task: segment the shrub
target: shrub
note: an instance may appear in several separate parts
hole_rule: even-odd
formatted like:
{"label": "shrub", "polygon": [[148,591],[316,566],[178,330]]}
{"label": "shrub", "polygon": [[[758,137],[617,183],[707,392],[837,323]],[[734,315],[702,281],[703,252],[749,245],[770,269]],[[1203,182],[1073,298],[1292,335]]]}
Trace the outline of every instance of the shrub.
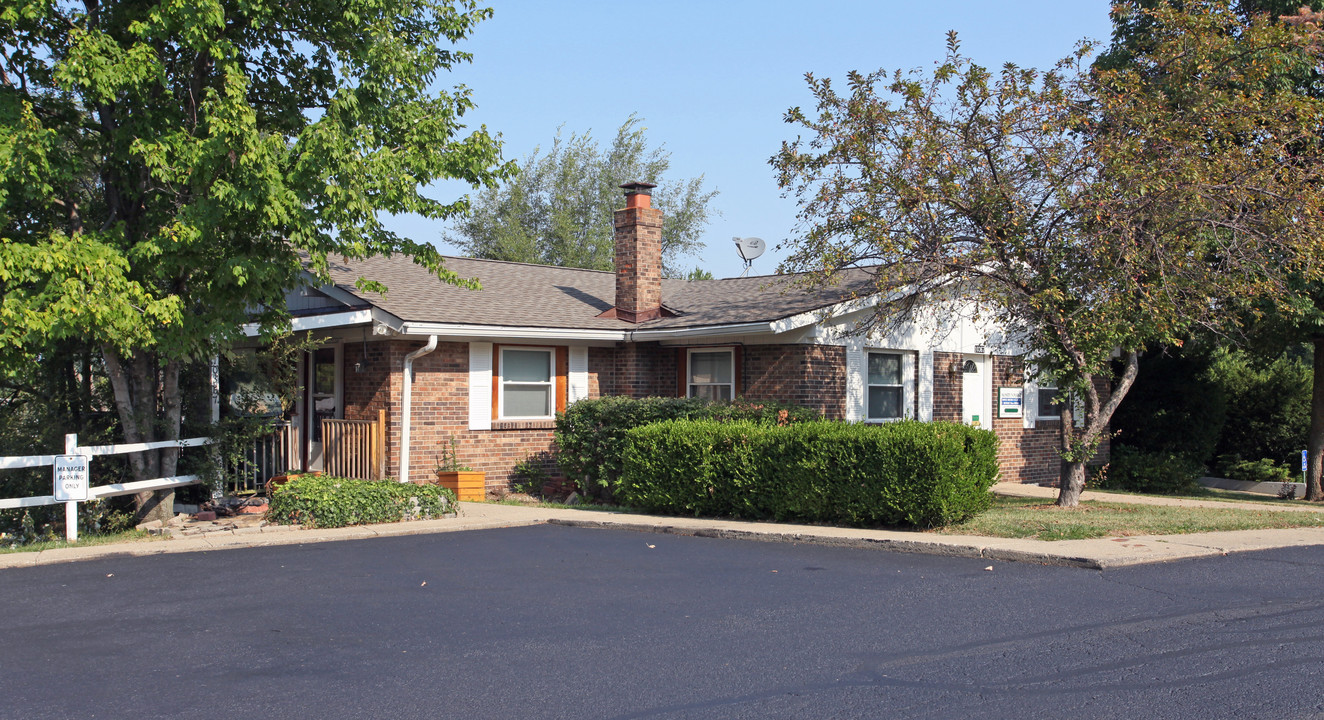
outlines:
{"label": "shrub", "polygon": [[1243,460],[1235,455],[1219,457],[1220,473],[1227,478],[1237,480],[1261,483],[1278,483],[1293,482],[1296,478],[1291,469],[1278,464],[1271,459],[1266,458],[1258,460]]}
{"label": "shrub", "polygon": [[1198,490],[1197,479],[1204,473],[1203,465],[1187,456],[1177,453],[1139,450],[1128,446],[1118,445],[1112,448],[1109,466],[1098,485],[1102,488],[1161,494],[1183,494]]}
{"label": "shrub", "polygon": [[1220,351],[1216,355],[1209,374],[1227,395],[1227,419],[1219,439],[1216,456],[1235,455],[1245,458],[1267,458],[1290,467],[1298,460],[1300,450],[1306,447],[1310,421],[1312,370],[1310,358],[1303,348],[1292,348],[1271,360],[1240,351]]}
{"label": "shrub", "polygon": [[747,421],[770,425],[798,423],[822,419],[817,411],[774,401],[760,402],[742,400],[726,403],[710,403],[700,398],[647,398],[641,399],[613,396],[575,402],[556,418],[555,440],[558,450],[557,460],[565,476],[575,480],[581,493],[603,500],[610,500],[621,473],[626,431],[652,423],[680,419],[708,419],[724,422]]}
{"label": "shrub", "polygon": [[958,522],[986,509],[997,472],[997,438],[989,431],[948,423],[902,422],[872,425],[818,421],[781,426],[701,420],[664,422],[628,430],[618,497],[625,504],[655,512],[854,525],[902,525],[928,527]]}
{"label": "shrub", "polygon": [[301,476],[273,489],[267,518],[280,524],[300,524],[310,527],[327,528],[438,517],[455,511],[456,498],[453,491],[439,486],[406,484],[390,481],[372,481],[320,476]]}
{"label": "shrub", "polygon": [[513,469],[511,487],[516,492],[531,495],[538,495],[542,493],[543,489],[552,478],[546,467],[551,462],[550,453],[543,451],[529,456],[515,465]]}

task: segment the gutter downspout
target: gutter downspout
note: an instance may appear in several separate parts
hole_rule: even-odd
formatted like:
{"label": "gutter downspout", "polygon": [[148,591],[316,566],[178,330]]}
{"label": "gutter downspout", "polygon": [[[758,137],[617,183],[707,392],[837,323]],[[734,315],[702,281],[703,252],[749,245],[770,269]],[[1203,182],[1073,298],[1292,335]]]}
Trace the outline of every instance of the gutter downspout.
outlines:
{"label": "gutter downspout", "polygon": [[399,482],[406,484],[409,480],[410,442],[413,369],[413,361],[432,352],[437,348],[438,336],[433,334],[423,347],[406,355],[403,362],[402,418],[401,423],[401,444]]}

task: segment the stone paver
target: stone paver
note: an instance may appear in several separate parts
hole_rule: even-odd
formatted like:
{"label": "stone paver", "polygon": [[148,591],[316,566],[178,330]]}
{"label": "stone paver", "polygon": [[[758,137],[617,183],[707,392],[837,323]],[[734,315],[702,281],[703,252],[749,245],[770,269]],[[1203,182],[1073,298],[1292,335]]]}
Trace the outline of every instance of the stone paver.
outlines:
{"label": "stone paver", "polygon": [[[119,555],[136,556],[348,540],[522,526],[546,523],[585,528],[606,528],[707,537],[844,546],[1103,569],[1284,547],[1324,545],[1324,528],[1272,529],[1172,535],[1054,541],[973,536],[693,518],[667,517],[598,511],[464,502],[458,517],[434,520],[321,530],[272,525],[229,527],[222,521],[213,532],[180,531],[179,536],[154,541],[65,548],[37,552],[0,555],[0,569],[65,562]],[[1320,511],[1324,508],[1286,504],[1232,503],[1086,492],[1083,498],[1114,502],[1211,507],[1242,507],[1286,511]],[[994,491],[1002,494],[1049,499],[1056,496],[1056,489],[1000,483]]]}

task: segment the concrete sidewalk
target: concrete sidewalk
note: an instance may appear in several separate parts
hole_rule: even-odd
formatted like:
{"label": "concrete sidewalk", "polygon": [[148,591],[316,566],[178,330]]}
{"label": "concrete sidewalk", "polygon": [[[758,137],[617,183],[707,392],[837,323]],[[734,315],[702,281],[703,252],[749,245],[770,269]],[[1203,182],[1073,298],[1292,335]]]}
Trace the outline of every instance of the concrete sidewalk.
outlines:
{"label": "concrete sidewalk", "polygon": [[[113,557],[208,551],[550,524],[720,538],[817,544],[1037,563],[1099,569],[1193,558],[1222,556],[1229,553],[1308,545],[1324,545],[1324,528],[1253,530],[1194,534],[1054,541],[949,535],[911,531],[894,531],[693,518],[667,517],[598,511],[464,502],[457,518],[320,530],[271,525],[227,529],[159,540],[0,555],[0,569]],[[1236,503],[1086,493],[1085,499],[1153,504],[1235,507],[1289,511],[1324,511],[1307,506]],[[995,493],[1049,499],[1056,496],[1055,489],[1021,485],[999,484]]]}

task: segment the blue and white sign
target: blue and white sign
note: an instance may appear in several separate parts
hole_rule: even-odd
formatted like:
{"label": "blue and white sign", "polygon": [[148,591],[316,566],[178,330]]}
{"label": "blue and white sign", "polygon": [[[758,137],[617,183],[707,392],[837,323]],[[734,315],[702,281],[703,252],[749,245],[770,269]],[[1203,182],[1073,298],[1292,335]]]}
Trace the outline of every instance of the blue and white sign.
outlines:
{"label": "blue and white sign", "polygon": [[1303,473],[1307,472],[1308,452],[1307,450],[1301,450],[1301,470]]}
{"label": "blue and white sign", "polygon": [[998,417],[1002,418],[1013,417],[1022,417],[1023,413],[1023,389],[1019,387],[1004,387],[999,389]]}

